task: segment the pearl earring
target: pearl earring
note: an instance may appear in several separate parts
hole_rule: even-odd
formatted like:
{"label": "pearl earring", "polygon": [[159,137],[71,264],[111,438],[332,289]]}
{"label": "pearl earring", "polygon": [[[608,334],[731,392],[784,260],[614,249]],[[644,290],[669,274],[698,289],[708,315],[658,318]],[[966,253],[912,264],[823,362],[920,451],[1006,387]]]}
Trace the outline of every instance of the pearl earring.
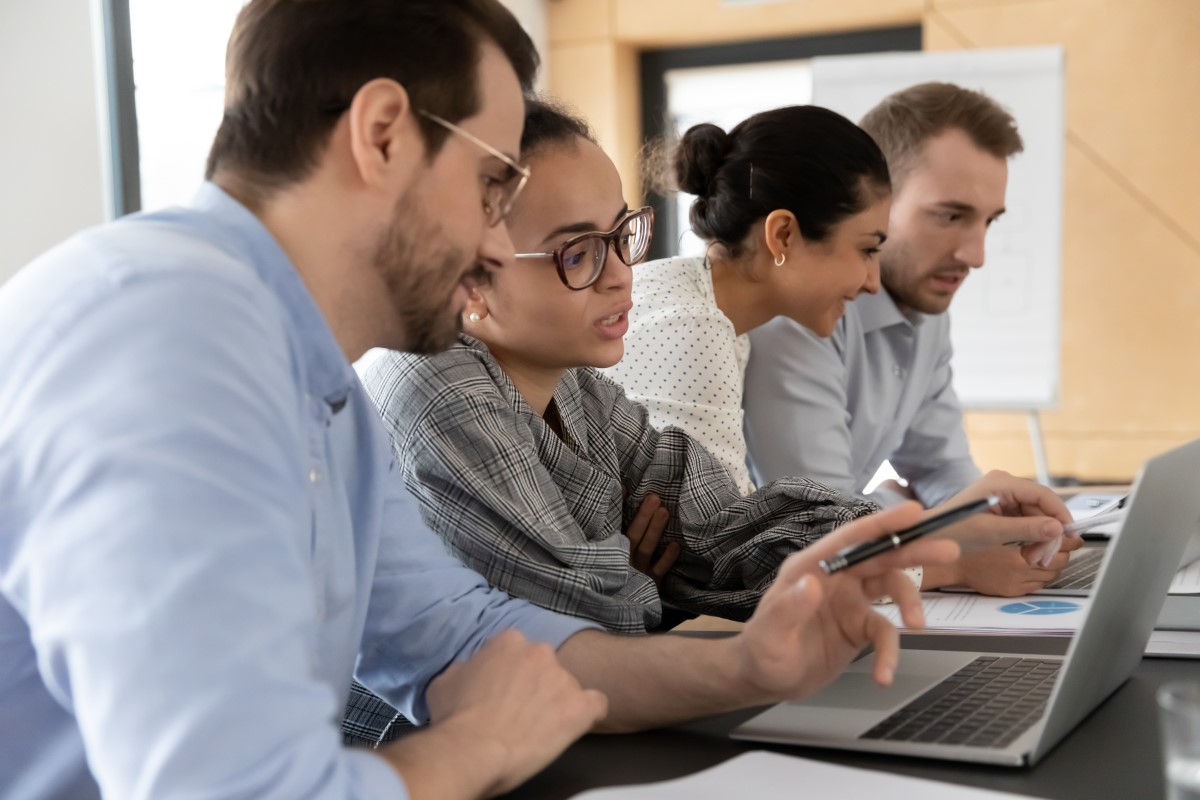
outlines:
{"label": "pearl earring", "polygon": [[471,312],[468,316],[468,320],[472,323],[478,323],[482,319],[481,315],[477,312]]}
{"label": "pearl earring", "polygon": [[774,264],[778,267],[782,267],[786,261],[786,253],[780,253],[779,256],[774,259]]}

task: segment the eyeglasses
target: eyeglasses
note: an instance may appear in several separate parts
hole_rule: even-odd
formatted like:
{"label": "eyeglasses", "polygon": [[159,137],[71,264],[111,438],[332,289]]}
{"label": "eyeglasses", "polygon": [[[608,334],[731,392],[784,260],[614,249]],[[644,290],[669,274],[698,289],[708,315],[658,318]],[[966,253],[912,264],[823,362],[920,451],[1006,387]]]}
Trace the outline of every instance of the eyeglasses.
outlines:
{"label": "eyeglasses", "polygon": [[434,114],[418,109],[417,113],[451,132],[466,139],[484,151],[502,161],[508,167],[508,174],[501,180],[490,178],[486,179],[483,200],[483,206],[489,226],[496,226],[509,214],[517,198],[525,186],[531,174],[529,168],[519,164],[509,156],[460,127]]}
{"label": "eyeglasses", "polygon": [[515,254],[517,259],[554,258],[560,281],[571,290],[583,290],[593,285],[602,275],[610,246],[623,263],[630,267],[644,260],[648,252],[653,230],[653,209],[648,206],[628,212],[610,232],[589,232],[573,237],[551,252]]}
{"label": "eyeglasses", "polygon": [[[508,169],[506,176],[499,180],[488,178],[484,188],[483,206],[488,225],[493,227],[499,224],[510,212],[517,198],[523,189],[531,174],[529,168],[518,163],[506,154],[457,125],[439,116],[421,109],[416,109],[416,113],[453,133],[466,139],[481,149],[503,162]],[[333,115],[342,115],[350,106],[349,102],[326,103],[320,107],[322,113]]]}

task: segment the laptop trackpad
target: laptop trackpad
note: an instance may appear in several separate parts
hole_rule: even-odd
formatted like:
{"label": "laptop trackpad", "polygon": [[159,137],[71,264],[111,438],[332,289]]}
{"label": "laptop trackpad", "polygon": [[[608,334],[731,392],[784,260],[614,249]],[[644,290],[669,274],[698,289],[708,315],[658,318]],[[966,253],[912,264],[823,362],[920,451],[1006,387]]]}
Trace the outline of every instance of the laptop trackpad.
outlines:
{"label": "laptop trackpad", "polygon": [[847,672],[825,690],[800,704],[810,707],[828,707],[846,710],[874,710],[883,711],[891,709],[911,698],[919,695],[937,682],[938,678],[927,675],[896,674],[892,685],[888,687],[879,686],[869,674],[861,672]]}

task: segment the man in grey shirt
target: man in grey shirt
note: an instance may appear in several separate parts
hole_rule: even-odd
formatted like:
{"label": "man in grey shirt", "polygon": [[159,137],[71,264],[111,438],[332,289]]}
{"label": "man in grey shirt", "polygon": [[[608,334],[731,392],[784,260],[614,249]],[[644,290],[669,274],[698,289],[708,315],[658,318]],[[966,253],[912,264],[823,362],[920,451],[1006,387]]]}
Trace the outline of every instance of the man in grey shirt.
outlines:
{"label": "man in grey shirt", "polygon": [[[859,495],[885,459],[908,484],[890,486],[931,506],[944,501],[981,475],[969,453],[961,406],[952,385],[948,306],[971,269],[983,266],[986,229],[1004,212],[1008,159],[1024,147],[1012,116],[986,95],[950,84],[926,83],[891,94],[867,114],[859,124],[876,139],[887,158],[894,187],[888,235],[880,257],[882,291],[850,302],[832,337],[825,339],[783,316],[753,331],[744,398],[746,439],[752,476],[759,485],[782,476],[806,476],[843,492]],[[925,588],[962,582],[991,593],[1012,594],[1041,585],[1020,561],[996,548],[983,554],[961,574],[926,576]]]}

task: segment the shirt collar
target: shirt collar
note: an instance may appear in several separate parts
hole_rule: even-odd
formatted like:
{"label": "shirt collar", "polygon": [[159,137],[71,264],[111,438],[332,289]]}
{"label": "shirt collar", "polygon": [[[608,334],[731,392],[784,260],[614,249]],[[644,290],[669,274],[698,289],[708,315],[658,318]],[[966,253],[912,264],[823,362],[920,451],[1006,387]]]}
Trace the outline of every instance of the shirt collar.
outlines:
{"label": "shirt collar", "polygon": [[[583,404],[576,369],[568,369],[560,380],[551,398],[555,406],[563,431],[561,442],[581,452],[586,452],[588,439],[586,426],[579,421],[575,412]],[[535,432],[551,430],[543,415],[537,414],[528,403],[507,374],[496,360],[484,342],[464,333],[458,335],[459,344],[480,354],[492,379],[507,397],[514,412],[533,421],[530,426]]]}
{"label": "shirt collar", "polygon": [[865,333],[897,325],[906,325],[910,327],[918,327],[924,323],[926,315],[918,312],[905,313],[901,311],[890,294],[884,287],[876,294],[863,294],[854,301]]}
{"label": "shirt collar", "polygon": [[294,334],[300,341],[308,384],[307,389],[312,396],[323,399],[335,413],[343,406],[355,381],[355,373],[297,270],[279,244],[256,216],[227,193],[211,182],[205,182],[193,198],[191,207],[206,216],[219,228],[223,246],[235,249],[279,299],[291,319]]}

